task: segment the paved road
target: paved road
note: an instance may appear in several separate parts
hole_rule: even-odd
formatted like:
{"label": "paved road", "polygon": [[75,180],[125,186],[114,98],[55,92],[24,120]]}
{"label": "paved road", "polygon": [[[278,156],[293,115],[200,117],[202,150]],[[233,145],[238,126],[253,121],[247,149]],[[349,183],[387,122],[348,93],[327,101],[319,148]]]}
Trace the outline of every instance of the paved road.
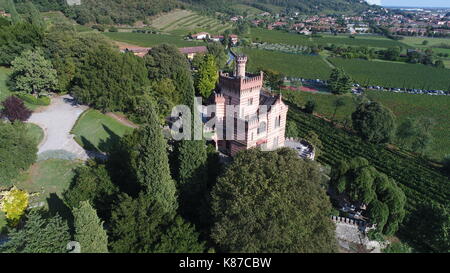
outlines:
{"label": "paved road", "polygon": [[36,124],[42,128],[45,134],[44,139],[39,146],[38,155],[49,151],[64,150],[73,154],[79,159],[84,160],[88,159],[89,157],[87,153],[79,144],[75,142],[73,136],[70,132],[78,118],[78,117],[89,107],[75,104],[72,97],[68,95],[54,98],[53,97],[51,105],[38,112],[33,113],[28,122]]}

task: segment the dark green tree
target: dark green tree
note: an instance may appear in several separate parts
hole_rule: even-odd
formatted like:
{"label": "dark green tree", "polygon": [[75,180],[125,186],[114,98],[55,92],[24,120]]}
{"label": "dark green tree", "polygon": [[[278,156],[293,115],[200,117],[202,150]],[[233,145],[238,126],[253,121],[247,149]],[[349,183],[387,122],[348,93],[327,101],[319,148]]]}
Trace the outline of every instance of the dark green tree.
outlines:
{"label": "dark green tree", "polygon": [[210,43],[207,45],[208,53],[214,56],[216,64],[217,64],[217,69],[219,69],[224,68],[227,62],[228,58],[227,52],[225,50],[222,44],[215,42],[214,43]]}
{"label": "dark green tree", "polygon": [[405,224],[409,227],[407,231],[410,239],[417,249],[424,252],[449,253],[450,249],[450,209],[444,206],[433,203],[422,203],[417,206],[414,211],[411,212]]}
{"label": "dark green tree", "polygon": [[306,104],[305,105],[304,111],[309,114],[313,114],[316,107],[316,102],[312,100],[308,100]]}
{"label": "dark green tree", "polygon": [[146,123],[136,130],[130,135],[124,137],[122,141],[122,145],[121,149],[126,152],[126,157],[121,159],[126,163],[126,169],[130,171],[129,177],[132,181],[136,181],[140,188],[146,191],[148,195],[160,204],[165,211],[170,212],[177,211],[176,188],[175,183],[171,177],[167,150],[167,143],[163,136],[158,117],[156,114],[154,103],[147,109],[146,118]]}
{"label": "dark green tree", "polygon": [[85,166],[78,167],[75,171],[75,176],[68,190],[64,191],[64,199],[68,206],[72,208],[78,207],[82,201],[89,201],[95,207],[99,214],[104,219],[108,219],[110,214],[110,208],[116,197],[119,191],[117,186],[112,182],[107,169],[104,164],[99,164],[93,161],[89,161]]}
{"label": "dark green tree", "polygon": [[36,161],[37,155],[36,156],[38,150],[36,140],[28,134],[27,127],[21,122],[10,123],[0,122],[0,187],[8,187],[12,185],[13,179],[17,177],[21,171],[25,171]]}
{"label": "dark green tree", "polygon": [[66,253],[67,251],[66,247],[70,240],[69,228],[66,221],[65,221],[58,215],[51,217],[43,215],[43,212],[33,210],[27,215],[27,219],[23,228],[16,230],[14,229],[10,231],[8,235],[9,239],[7,242],[0,246],[0,252],[5,253]]}
{"label": "dark green tree", "polygon": [[356,132],[365,140],[374,143],[387,143],[391,141],[396,128],[395,121],[395,117],[392,112],[388,109],[384,107],[378,102],[361,103],[352,115],[353,127]]}
{"label": "dark green tree", "polygon": [[328,86],[333,94],[340,95],[345,94],[350,92],[352,87],[352,81],[350,77],[346,74],[344,70],[335,68],[332,72],[328,81]]}
{"label": "dark green tree", "polygon": [[89,201],[81,201],[79,207],[72,210],[74,218],[75,233],[74,238],[80,245],[80,249],[81,253],[107,253],[108,240],[106,232],[103,227],[103,223],[98,217],[95,209],[90,205]]}
{"label": "dark green tree", "polygon": [[212,209],[215,223],[211,236],[221,251],[230,252],[250,252],[254,253],[271,252],[287,252],[291,253],[314,252],[335,252],[337,249],[334,232],[335,227],[326,214],[331,210],[331,204],[324,190],[319,186],[320,176],[317,165],[313,162],[304,161],[298,158],[297,151],[285,148],[270,152],[264,152],[256,149],[240,152],[234,158],[232,163],[220,177],[212,192]]}

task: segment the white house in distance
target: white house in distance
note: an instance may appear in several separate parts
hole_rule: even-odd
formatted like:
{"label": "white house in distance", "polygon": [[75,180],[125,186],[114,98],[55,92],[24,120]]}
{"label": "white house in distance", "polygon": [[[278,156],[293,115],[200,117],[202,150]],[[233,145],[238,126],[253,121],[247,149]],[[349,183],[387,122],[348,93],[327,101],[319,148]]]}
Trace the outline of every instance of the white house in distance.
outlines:
{"label": "white house in distance", "polygon": [[199,33],[193,34],[192,33],[191,38],[195,40],[200,40],[209,39],[210,35],[209,33],[205,32],[201,32]]}

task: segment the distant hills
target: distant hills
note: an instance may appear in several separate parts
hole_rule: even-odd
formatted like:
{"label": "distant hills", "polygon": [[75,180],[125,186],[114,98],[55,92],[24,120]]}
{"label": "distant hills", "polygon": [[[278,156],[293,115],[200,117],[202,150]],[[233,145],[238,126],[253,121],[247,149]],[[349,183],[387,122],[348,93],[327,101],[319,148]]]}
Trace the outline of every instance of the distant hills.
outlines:
{"label": "distant hills", "polygon": [[[283,12],[287,10],[298,11],[302,13],[309,14],[325,13],[330,14],[340,13],[353,14],[362,12],[370,7],[368,3],[362,0],[225,0],[120,0],[81,0],[81,5],[68,5],[66,0],[31,0],[40,11],[57,10],[61,10],[69,17],[74,19],[81,24],[93,23],[102,24],[132,24],[138,21],[143,21],[149,16],[156,15],[162,12],[167,12],[177,8],[186,8],[198,10],[206,12],[221,12],[231,14],[243,13],[242,9],[237,8],[237,6],[246,6],[273,13]],[[20,5],[30,0],[15,0],[16,5]]]}

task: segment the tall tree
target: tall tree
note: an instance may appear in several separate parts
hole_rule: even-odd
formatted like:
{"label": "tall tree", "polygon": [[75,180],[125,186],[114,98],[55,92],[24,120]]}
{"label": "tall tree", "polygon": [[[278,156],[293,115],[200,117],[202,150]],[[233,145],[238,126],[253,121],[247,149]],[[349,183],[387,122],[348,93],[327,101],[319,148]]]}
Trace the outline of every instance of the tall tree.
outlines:
{"label": "tall tree", "polygon": [[52,65],[51,62],[45,59],[41,50],[34,51],[28,50],[24,52],[12,62],[12,71],[11,80],[13,81],[15,90],[32,94],[37,95],[55,90],[57,85],[57,74]]}
{"label": "tall tree", "polygon": [[395,117],[392,112],[388,109],[384,107],[378,102],[369,102],[360,104],[352,115],[353,127],[354,129],[363,139],[373,143],[388,143],[392,138],[395,131]]}
{"label": "tall tree", "polygon": [[351,78],[346,74],[344,70],[335,68],[332,72],[328,81],[328,85],[330,89],[333,94],[340,95],[348,93],[351,91],[352,83]]}
{"label": "tall tree", "polygon": [[103,227],[103,222],[99,219],[95,210],[88,201],[82,201],[78,208],[74,208],[72,211],[74,218],[75,235],[74,236],[75,240],[80,244],[81,250],[80,248],[81,253],[107,253],[108,251],[107,247],[108,243],[108,240],[106,232]]}
{"label": "tall tree", "polygon": [[17,230],[13,229],[8,233],[9,240],[0,246],[0,252],[5,253],[67,253],[66,247],[70,240],[70,236],[68,224],[58,215],[50,217],[48,216],[44,216],[42,211],[32,210],[28,215],[24,227]]}
{"label": "tall tree", "polygon": [[130,178],[138,183],[139,187],[145,190],[151,198],[160,203],[163,209],[168,212],[173,212],[177,210],[176,189],[175,183],[171,177],[167,149],[167,143],[163,136],[158,117],[156,114],[154,103],[147,110],[146,119],[146,123],[140,128],[136,130],[130,135],[123,138],[122,144],[122,148],[126,153],[126,158],[122,158],[129,164]]}
{"label": "tall tree", "polygon": [[199,242],[198,235],[195,231],[192,226],[186,223],[180,218],[175,216],[173,212],[167,213],[158,202],[153,201],[154,198],[142,192],[134,199],[125,194],[121,195],[117,204],[113,207],[110,225],[110,246],[112,252],[121,253],[146,253],[161,252],[165,253],[169,252],[182,253],[203,252],[203,243]]}
{"label": "tall tree", "polygon": [[254,253],[273,252],[287,252],[291,253],[314,252],[335,252],[337,248],[335,237],[335,227],[326,214],[331,210],[331,204],[325,192],[319,185],[320,175],[316,163],[302,160],[295,151],[287,148],[283,148],[272,152],[264,152],[257,149],[252,149],[238,153],[231,164],[220,177],[212,192],[212,209],[215,223],[211,236],[221,251],[232,252],[250,252]]}
{"label": "tall tree", "polygon": [[217,65],[215,60],[213,56],[207,53],[204,57],[198,68],[198,72],[196,73],[195,82],[195,86],[198,93],[205,99],[209,98],[216,86],[219,77],[217,69]]}

